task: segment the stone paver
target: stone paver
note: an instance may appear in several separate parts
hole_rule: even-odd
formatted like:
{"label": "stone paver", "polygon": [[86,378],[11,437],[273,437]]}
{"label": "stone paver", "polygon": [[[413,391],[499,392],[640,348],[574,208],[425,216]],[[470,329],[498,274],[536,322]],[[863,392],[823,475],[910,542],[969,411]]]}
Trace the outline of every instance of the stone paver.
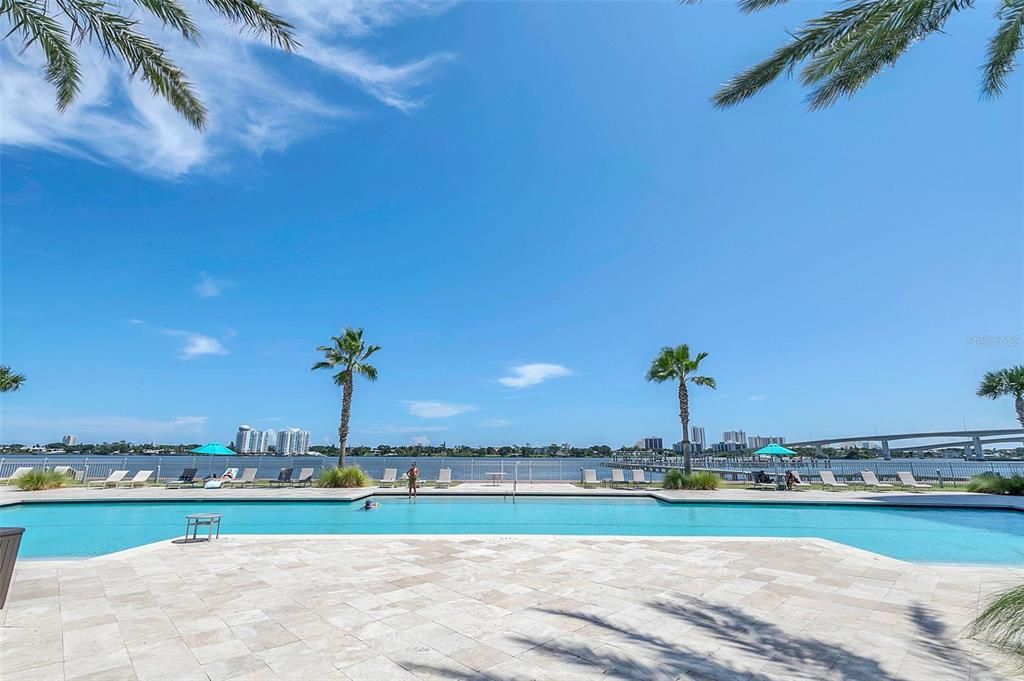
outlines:
{"label": "stone paver", "polygon": [[1007,678],[1017,670],[1011,662],[962,634],[987,595],[1020,581],[1014,571],[992,568],[915,565],[816,539],[774,539],[421,536],[247,536],[194,545],[163,543],[88,560],[20,562],[0,631],[0,676],[4,679],[140,679],[145,680],[325,679],[381,681],[389,679],[713,679],[755,681],[810,679],[986,680]]}

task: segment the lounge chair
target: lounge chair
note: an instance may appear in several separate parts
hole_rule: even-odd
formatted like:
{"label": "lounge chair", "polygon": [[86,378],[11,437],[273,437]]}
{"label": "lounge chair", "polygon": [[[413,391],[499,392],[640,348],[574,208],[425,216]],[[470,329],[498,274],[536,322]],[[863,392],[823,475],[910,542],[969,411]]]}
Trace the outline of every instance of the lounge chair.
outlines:
{"label": "lounge chair", "polygon": [[879,481],[874,471],[865,470],[860,473],[864,486],[882,490],[887,489],[891,489],[894,485],[887,483],[883,483]]}
{"label": "lounge chair", "polygon": [[818,472],[824,488],[833,489],[845,489],[849,487],[849,484],[838,482],[831,471],[822,470]]}
{"label": "lounge chair", "polygon": [[244,487],[247,485],[255,486],[258,469],[256,468],[245,468],[242,473],[241,477],[237,477],[223,482],[224,486],[240,486]]}
{"label": "lounge chair", "polygon": [[452,481],[450,468],[440,468],[436,485],[439,488],[443,487],[446,488],[450,487]]}
{"label": "lounge chair", "polygon": [[153,474],[153,470],[141,470],[136,473],[134,477],[129,480],[124,480],[118,481],[115,485],[116,488],[124,485],[130,488],[134,488],[136,484],[143,486]]}
{"label": "lounge chair", "polygon": [[397,480],[397,468],[385,468],[382,477],[379,482],[379,487],[395,487]]}
{"label": "lounge chair", "polygon": [[646,478],[645,469],[633,469],[631,478],[633,486],[636,487],[640,485],[644,485],[648,484],[648,480]]}
{"label": "lounge chair", "polygon": [[764,470],[749,474],[751,485],[756,489],[776,490],[777,488],[776,482],[767,475]]}
{"label": "lounge chair", "polygon": [[582,469],[582,484],[584,488],[595,487],[600,484],[596,476],[596,469]]}
{"label": "lounge chair", "polygon": [[279,486],[290,485],[292,484],[292,480],[293,468],[281,468],[277,480],[270,480],[270,486],[279,485]]}
{"label": "lounge chair", "polygon": [[105,480],[99,481],[90,481],[87,485],[92,488],[95,485],[101,488],[112,487],[116,487],[128,474],[128,470],[115,470]]}
{"label": "lounge chair", "polygon": [[294,484],[300,486],[304,485],[308,486],[312,485],[314,469],[311,467],[300,468],[298,479],[294,481]]}
{"label": "lounge chair", "polygon": [[56,466],[52,469],[54,473],[68,477],[74,478],[76,474],[75,470],[70,466]]}
{"label": "lounge chair", "polygon": [[193,488],[196,482],[195,477],[198,471],[198,468],[185,468],[176,481],[170,481],[166,484],[166,488],[180,488],[186,485]]}
{"label": "lounge chair", "polygon": [[222,484],[230,484],[234,480],[238,478],[239,474],[239,468],[227,468],[224,473],[219,479]]}
{"label": "lounge chair", "polygon": [[799,472],[795,471],[791,471],[795,479],[793,486],[794,488],[803,489],[811,489],[811,483],[804,482],[801,478]]}
{"label": "lounge chair", "polygon": [[20,478],[29,472],[33,470],[33,467],[18,467],[6,481],[9,484],[13,484]]}
{"label": "lounge chair", "polygon": [[914,490],[925,489],[930,489],[933,485],[917,482],[912,472],[897,472],[897,477],[901,486],[907,488]]}
{"label": "lounge chair", "polygon": [[611,473],[612,475],[610,486],[614,488],[614,487],[619,486],[625,486],[626,482],[623,469],[612,469]]}

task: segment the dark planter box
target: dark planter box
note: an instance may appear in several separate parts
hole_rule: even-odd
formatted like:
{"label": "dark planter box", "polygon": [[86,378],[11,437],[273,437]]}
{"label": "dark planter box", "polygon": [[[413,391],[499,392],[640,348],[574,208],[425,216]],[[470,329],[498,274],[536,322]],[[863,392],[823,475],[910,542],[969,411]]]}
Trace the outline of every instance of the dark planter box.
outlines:
{"label": "dark planter box", "polygon": [[17,555],[24,528],[0,528],[0,609],[4,608],[7,596],[12,579]]}

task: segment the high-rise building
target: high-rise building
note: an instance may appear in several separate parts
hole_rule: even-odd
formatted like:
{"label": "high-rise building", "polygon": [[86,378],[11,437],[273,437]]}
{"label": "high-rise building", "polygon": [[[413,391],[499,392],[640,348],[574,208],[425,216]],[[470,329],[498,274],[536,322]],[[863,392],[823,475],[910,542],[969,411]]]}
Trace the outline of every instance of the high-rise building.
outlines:
{"label": "high-rise building", "polygon": [[62,441],[65,446],[75,446],[77,443],[77,436],[68,434],[63,437]]}
{"label": "high-rise building", "polygon": [[276,455],[300,455],[308,452],[309,438],[309,432],[301,430],[297,428],[291,428],[280,431],[277,435]]}
{"label": "high-rise building", "polygon": [[254,452],[254,436],[258,433],[248,425],[240,425],[235,438],[235,452],[239,454],[247,454]]}
{"label": "high-rise building", "polygon": [[650,437],[645,437],[638,441],[637,448],[643,451],[659,451],[663,449],[663,438],[652,436]]}
{"label": "high-rise building", "polygon": [[732,443],[744,448],[746,445],[746,435],[744,431],[724,431],[722,437],[722,441],[725,443]]}
{"label": "high-rise building", "polygon": [[271,445],[275,440],[276,435],[274,430],[270,429],[262,431],[262,438],[260,442],[261,445],[258,450],[258,453],[264,454],[268,452]]}
{"label": "high-rise building", "polygon": [[[704,451],[704,447],[700,442],[690,441],[690,451],[691,455],[699,455]],[[680,441],[673,444],[673,449],[676,453],[683,454],[685,453],[683,447],[683,442]]]}
{"label": "high-rise building", "polygon": [[759,449],[768,445],[773,444],[784,445],[785,441],[785,438],[780,436],[752,436],[748,438],[747,444],[749,449]]}
{"label": "high-rise building", "polygon": [[697,426],[691,426],[691,442],[699,445],[703,450],[706,446],[705,428]]}

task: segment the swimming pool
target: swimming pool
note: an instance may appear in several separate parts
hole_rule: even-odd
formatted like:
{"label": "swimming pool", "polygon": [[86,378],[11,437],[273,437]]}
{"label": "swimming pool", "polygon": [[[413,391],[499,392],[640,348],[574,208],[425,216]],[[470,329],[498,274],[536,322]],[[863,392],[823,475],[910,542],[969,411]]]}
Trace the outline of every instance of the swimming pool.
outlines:
{"label": "swimming pool", "polygon": [[20,554],[22,558],[60,558],[95,556],[183,535],[186,513],[222,512],[224,534],[516,534],[819,537],[911,562],[998,564],[1024,564],[1024,514],[1014,511],[836,505],[708,503],[671,504],[652,499],[519,498],[516,503],[493,497],[430,497],[411,502],[401,498],[383,497],[375,511],[362,511],[362,502],[307,501],[213,501],[34,503],[0,507],[0,526],[26,527]]}

